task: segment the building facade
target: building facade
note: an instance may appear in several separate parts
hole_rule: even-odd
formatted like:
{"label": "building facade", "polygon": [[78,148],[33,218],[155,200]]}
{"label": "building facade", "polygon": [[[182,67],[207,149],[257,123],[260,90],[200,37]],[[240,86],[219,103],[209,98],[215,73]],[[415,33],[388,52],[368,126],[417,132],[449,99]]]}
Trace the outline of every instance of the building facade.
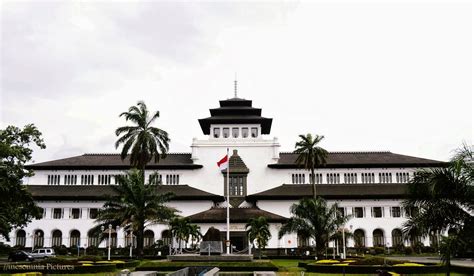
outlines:
{"label": "building facade", "polygon": [[[245,234],[245,224],[250,218],[263,215],[269,219],[272,236],[268,248],[285,249],[308,245],[312,242],[301,239],[295,234],[286,235],[279,240],[277,231],[290,215],[290,206],[301,198],[312,195],[309,173],[296,163],[297,155],[290,152],[281,152],[278,138],[268,138],[271,131],[272,119],[262,117],[262,109],[253,107],[250,100],[234,98],[220,101],[220,107],[210,109],[211,116],[198,121],[207,139],[193,139],[190,153],[170,153],[158,163],[147,164],[145,176],[148,180],[156,182],[160,192],[173,192],[175,196],[169,205],[179,210],[181,216],[189,217],[192,222],[199,225],[203,234],[212,226],[226,232],[226,191],[229,184],[231,240],[236,250],[243,250],[249,245]],[[329,204],[338,203],[340,212],[353,216],[345,226],[355,235],[348,241],[348,247],[393,247],[408,242],[403,240],[401,231],[406,215],[401,205],[406,189],[406,185],[417,169],[443,166],[444,162],[386,152],[330,152],[325,166],[316,169],[315,176],[318,194],[326,199]],[[106,245],[88,232],[95,226],[95,219],[107,196],[114,193],[110,186],[115,185],[115,176],[123,173],[130,168],[128,159],[121,161],[119,154],[86,154],[78,156],[29,165],[35,172],[35,176],[23,180],[43,211],[43,216],[22,229],[15,229],[11,234],[10,245],[27,247],[76,246],[85,247]],[[170,241],[168,225],[148,225],[145,234],[145,247],[158,240]],[[114,229],[111,242],[112,246],[125,247],[130,244],[123,229]],[[228,184],[224,172],[219,170],[216,164],[230,149],[230,175]],[[430,239],[422,239],[425,245],[430,245]]]}

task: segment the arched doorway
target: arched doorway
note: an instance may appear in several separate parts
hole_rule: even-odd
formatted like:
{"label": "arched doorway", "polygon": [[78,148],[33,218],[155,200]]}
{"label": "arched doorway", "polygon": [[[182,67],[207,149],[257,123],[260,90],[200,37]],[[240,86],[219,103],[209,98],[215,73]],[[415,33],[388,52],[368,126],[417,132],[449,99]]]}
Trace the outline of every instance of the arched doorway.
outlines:
{"label": "arched doorway", "polygon": [[384,239],[384,235],[382,230],[380,229],[375,229],[373,232],[373,246],[376,247],[384,247],[385,244]]}
{"label": "arched doorway", "polygon": [[34,248],[39,248],[44,246],[44,233],[43,231],[38,229],[34,231],[33,242]]}
{"label": "arched doorway", "polygon": [[70,247],[80,247],[80,232],[77,230],[72,230],[70,233]]}
{"label": "arched doorway", "polygon": [[172,235],[171,237],[171,232],[168,230],[164,230],[163,232],[162,230],[161,238],[163,242],[164,245],[168,245],[168,247],[171,243]]}
{"label": "arched doorway", "polygon": [[392,247],[398,247],[403,245],[403,240],[402,231],[399,229],[393,229],[392,232]]}
{"label": "arched doorway", "polygon": [[52,233],[52,241],[51,246],[61,246],[62,244],[62,232],[59,230],[54,230]]}
{"label": "arched doorway", "polygon": [[95,233],[92,229],[88,231],[88,246],[91,247],[98,247],[100,243],[100,241],[99,234]]}
{"label": "arched doorway", "polygon": [[354,231],[354,246],[357,248],[365,247],[365,234],[364,230],[360,229],[358,229]]}
{"label": "arched doorway", "polygon": [[16,238],[15,245],[19,247],[25,247],[26,243],[26,233],[23,229],[19,229],[16,234]]}
{"label": "arched doorway", "polygon": [[154,243],[154,232],[151,230],[146,230],[144,233],[144,247],[149,247],[153,245]]}

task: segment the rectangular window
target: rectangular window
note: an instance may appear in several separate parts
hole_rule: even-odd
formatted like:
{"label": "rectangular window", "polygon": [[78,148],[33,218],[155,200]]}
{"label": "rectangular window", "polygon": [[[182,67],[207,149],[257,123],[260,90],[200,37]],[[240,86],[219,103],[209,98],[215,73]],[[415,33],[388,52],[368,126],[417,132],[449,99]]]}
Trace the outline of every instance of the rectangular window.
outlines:
{"label": "rectangular window", "polygon": [[251,130],[251,137],[254,138],[258,137],[258,128],[254,127],[252,127]]}
{"label": "rectangular window", "polygon": [[229,128],[223,128],[223,138],[228,138],[229,136]]}
{"label": "rectangular window", "polygon": [[92,219],[96,219],[98,215],[98,209],[96,208],[90,208],[89,211],[89,218]]}
{"label": "rectangular window", "polygon": [[47,211],[43,208],[40,208],[40,210],[41,214],[39,219],[41,219],[45,217],[45,211]]}
{"label": "rectangular window", "polygon": [[353,212],[354,217],[359,218],[363,218],[364,216],[363,207],[354,207]]}
{"label": "rectangular window", "polygon": [[246,127],[241,129],[242,133],[242,137],[245,138],[247,138],[249,133],[249,129]]}
{"label": "rectangular window", "polygon": [[213,134],[214,138],[219,138],[220,136],[220,128],[214,128],[213,130]]}
{"label": "rectangular window", "polygon": [[392,217],[399,217],[401,216],[401,212],[400,207],[392,207],[391,210]]}
{"label": "rectangular window", "polygon": [[345,208],[343,207],[338,207],[337,212],[338,210],[338,212],[341,216],[345,216]]}
{"label": "rectangular window", "polygon": [[62,218],[62,214],[63,210],[60,208],[54,208],[53,211],[53,219],[60,219]]}
{"label": "rectangular window", "polygon": [[239,128],[232,128],[232,137],[234,138],[238,138],[239,136]]}
{"label": "rectangular window", "polygon": [[383,212],[382,207],[373,207],[372,210],[372,216],[376,218],[380,218],[383,217]]}
{"label": "rectangular window", "polygon": [[78,208],[72,208],[71,211],[71,218],[74,219],[79,219],[81,216],[81,210]]}

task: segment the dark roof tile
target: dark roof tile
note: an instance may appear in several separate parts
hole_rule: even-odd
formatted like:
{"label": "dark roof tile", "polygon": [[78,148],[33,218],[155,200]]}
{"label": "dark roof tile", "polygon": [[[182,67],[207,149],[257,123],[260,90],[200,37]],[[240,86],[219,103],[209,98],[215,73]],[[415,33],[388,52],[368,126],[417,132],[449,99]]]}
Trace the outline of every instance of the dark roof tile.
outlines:
{"label": "dark roof tile", "polygon": [[[397,198],[404,198],[407,190],[407,184],[399,184],[385,183],[383,184],[318,184],[316,189],[318,197],[319,196],[330,199],[364,199]],[[304,197],[312,196],[312,184],[283,184],[283,185],[258,193],[246,196],[246,200],[251,201],[269,199],[300,199]]]}
{"label": "dark roof tile", "polygon": [[[439,161],[404,155],[393,153],[386,151],[380,152],[329,152],[327,159],[327,164],[323,167],[332,168],[339,168],[370,167],[434,167],[443,166],[447,163]],[[297,164],[296,161],[298,154],[294,153],[282,152],[278,163],[267,165],[271,168],[302,168],[302,166]]]}
{"label": "dark roof tile", "polygon": [[[85,154],[83,155],[50,161],[33,164],[26,166],[36,170],[41,169],[106,169],[130,169],[129,155],[125,160],[121,160],[120,154]],[[148,169],[197,169],[202,168],[202,165],[193,164],[190,153],[169,153],[165,158],[161,159],[156,164],[154,161],[150,162],[147,166]]]}
{"label": "dark roof tile", "polygon": [[[47,199],[56,200],[97,200],[106,199],[107,197],[116,195],[115,191],[111,185],[33,185],[25,185],[27,189],[33,196],[36,200],[49,200]],[[221,196],[203,191],[187,185],[158,185],[157,188],[160,193],[164,194],[169,192],[174,194],[174,199],[183,200],[211,200],[220,202],[224,200],[223,196]]]}
{"label": "dark roof tile", "polygon": [[[276,214],[265,211],[255,207],[251,208],[229,208],[230,216],[230,222],[248,222],[251,218],[255,218],[261,216],[266,217],[268,222],[283,222],[288,219]],[[212,208],[210,209],[187,217],[194,223],[209,223],[226,222],[226,208]]]}

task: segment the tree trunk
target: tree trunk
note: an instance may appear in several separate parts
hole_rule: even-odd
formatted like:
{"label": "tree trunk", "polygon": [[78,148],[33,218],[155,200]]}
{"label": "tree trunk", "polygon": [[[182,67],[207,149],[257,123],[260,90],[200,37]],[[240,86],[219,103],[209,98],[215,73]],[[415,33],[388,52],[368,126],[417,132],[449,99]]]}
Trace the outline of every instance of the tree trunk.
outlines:
{"label": "tree trunk", "polygon": [[137,255],[139,259],[142,259],[143,257],[144,251],[143,253],[144,245],[144,224],[146,223],[142,222],[141,222],[138,229],[137,236]]}
{"label": "tree trunk", "polygon": [[314,171],[314,167],[312,167],[311,170],[310,181],[312,185],[313,197],[315,200],[317,196],[316,191],[315,176]]}

